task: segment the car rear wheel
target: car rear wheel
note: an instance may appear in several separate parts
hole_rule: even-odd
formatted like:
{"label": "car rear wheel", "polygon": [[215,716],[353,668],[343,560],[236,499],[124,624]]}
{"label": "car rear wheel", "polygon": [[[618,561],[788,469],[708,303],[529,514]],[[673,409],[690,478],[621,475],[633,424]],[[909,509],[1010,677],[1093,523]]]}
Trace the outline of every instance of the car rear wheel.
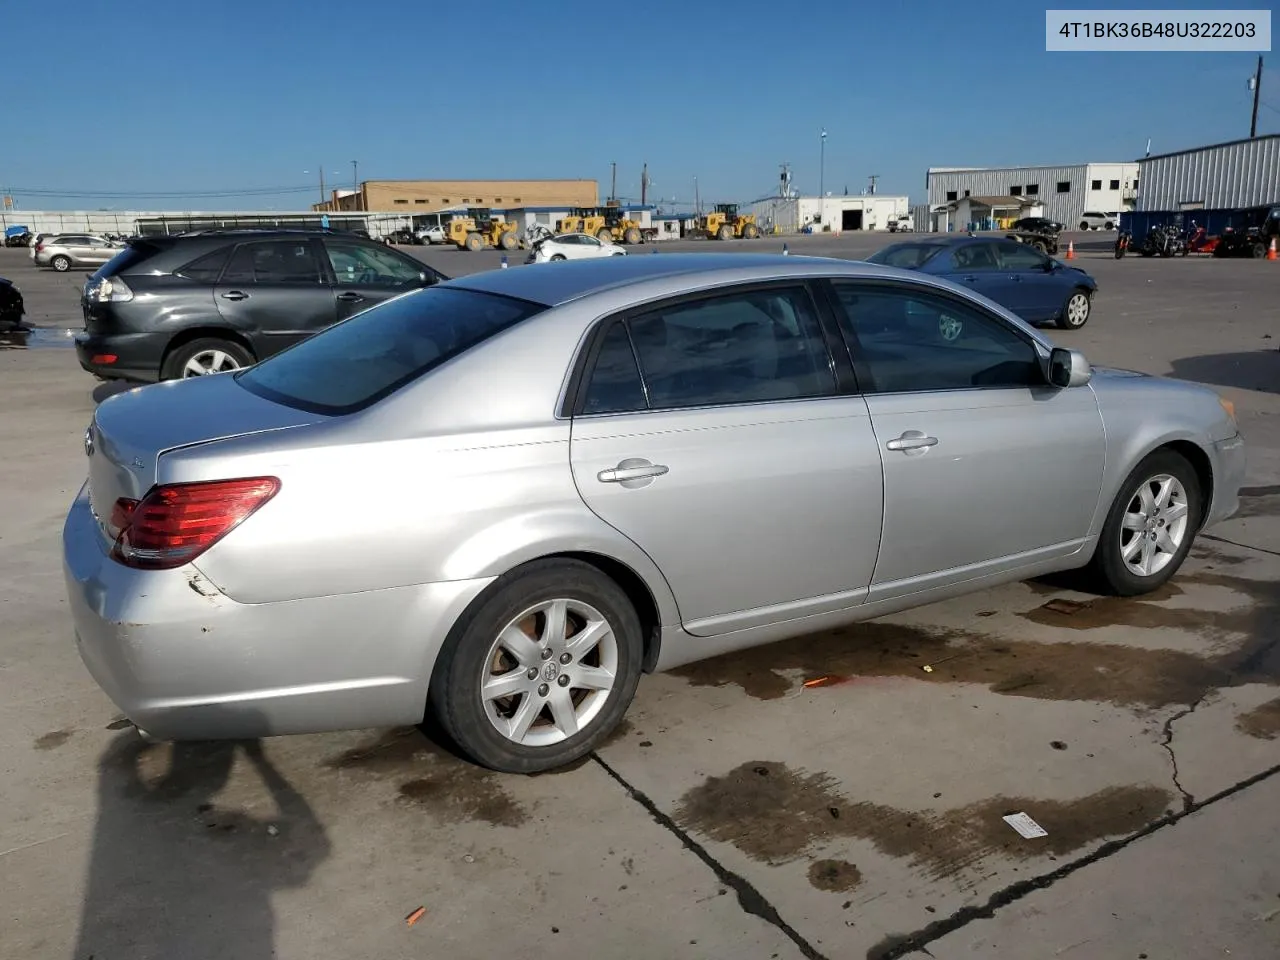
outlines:
{"label": "car rear wheel", "polygon": [[550,257],[550,261],[554,262],[561,261],[565,261],[566,257],[562,254],[556,253],[558,254],[554,254]]}
{"label": "car rear wheel", "polygon": [[1063,329],[1078,329],[1086,324],[1089,318],[1091,307],[1091,300],[1088,292],[1077,288],[1068,298],[1057,319],[1057,325]]}
{"label": "car rear wheel", "polygon": [[231,341],[215,338],[200,338],[177,347],[168,354],[163,365],[162,380],[172,380],[230,372],[251,365],[254,361],[249,352],[243,347]]}
{"label": "car rear wheel", "polygon": [[1080,224],[1080,230],[1086,232],[1090,231],[1090,224],[1083,220]]}
{"label": "car rear wheel", "polygon": [[71,266],[71,262],[69,258],[63,255],[59,255],[52,258],[49,265],[56,271],[61,272],[67,272]]}
{"label": "car rear wheel", "polygon": [[639,618],[623,590],[594,567],[576,560],[558,559],[535,562],[497,581],[483,600],[458,620],[439,655],[431,679],[429,701],[442,729],[476,762],[506,773],[533,773],[559,767],[585,756],[618,725],[633,699],[641,671],[643,644]]}
{"label": "car rear wheel", "polygon": [[1168,449],[1156,451],[1144,459],[1127,478],[1108,513],[1091,565],[1094,578],[1103,589],[1120,596],[1133,596],[1151,592],[1169,580],[1183,564],[1200,524],[1203,511],[1202,492],[1196,473],[1185,458]]}

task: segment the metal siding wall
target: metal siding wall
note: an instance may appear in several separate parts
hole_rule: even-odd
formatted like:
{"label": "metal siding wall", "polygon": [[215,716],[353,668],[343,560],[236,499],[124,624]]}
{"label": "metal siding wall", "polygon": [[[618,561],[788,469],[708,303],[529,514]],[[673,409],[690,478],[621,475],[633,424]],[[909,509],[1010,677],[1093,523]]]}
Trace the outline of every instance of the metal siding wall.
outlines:
{"label": "metal siding wall", "polygon": [[[1007,196],[1012,185],[1025,187],[1029,183],[1039,184],[1039,192],[1032,199],[1042,204],[1045,216],[1068,225],[1076,223],[1086,208],[1088,188],[1087,165],[1057,167],[1002,168],[934,173],[929,176],[928,200],[931,206],[945,204],[947,191],[954,189],[961,198],[967,188],[973,196]],[[1072,186],[1071,193],[1057,194],[1056,188],[1059,181],[1069,181]]]}
{"label": "metal siding wall", "polygon": [[1224,209],[1261,205],[1280,201],[1280,135],[1142,161],[1140,165],[1137,210],[1141,212],[1176,211],[1181,202],[1203,202],[1206,209]]}

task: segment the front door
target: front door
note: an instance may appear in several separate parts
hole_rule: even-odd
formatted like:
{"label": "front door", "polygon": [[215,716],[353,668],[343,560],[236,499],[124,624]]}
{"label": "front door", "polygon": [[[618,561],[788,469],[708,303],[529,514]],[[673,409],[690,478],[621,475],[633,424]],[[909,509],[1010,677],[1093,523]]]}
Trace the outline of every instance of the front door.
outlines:
{"label": "front door", "polygon": [[333,293],[321,269],[318,241],[305,235],[295,239],[255,241],[238,244],[214,291],[214,299],[221,317],[250,340],[260,360],[333,324],[337,318]]}
{"label": "front door", "polygon": [[1075,552],[1085,540],[1097,505],[1105,457],[1103,424],[1093,391],[1087,387],[1060,389],[1047,384],[1031,336],[964,298],[898,284],[842,281],[834,285],[883,458],[885,487],[884,532],[871,592],[872,599],[904,594]]}
{"label": "front door", "polygon": [[323,241],[333,278],[333,292],[337,320],[342,320],[397,295],[432,284],[437,280],[436,273],[422,263],[387,248],[330,237],[326,237]]}
{"label": "front door", "polygon": [[1007,273],[1001,269],[994,242],[989,240],[962,243],[953,248],[950,254],[949,272],[947,278],[998,303],[1005,303],[1010,294]]}
{"label": "front door", "polygon": [[1052,319],[1064,305],[1066,297],[1061,275],[1053,270],[1053,261],[1033,247],[1006,239],[996,245],[1001,264],[1012,283],[1010,301],[1004,305],[1028,322],[1045,322]]}
{"label": "front door", "polygon": [[883,491],[880,456],[864,399],[836,394],[833,364],[812,300],[804,285],[774,285],[682,300],[611,320],[593,367],[584,377],[572,430],[571,461],[576,485],[590,510],[645,550],[668,579],[687,631],[706,636],[854,606],[864,601],[879,543]]}

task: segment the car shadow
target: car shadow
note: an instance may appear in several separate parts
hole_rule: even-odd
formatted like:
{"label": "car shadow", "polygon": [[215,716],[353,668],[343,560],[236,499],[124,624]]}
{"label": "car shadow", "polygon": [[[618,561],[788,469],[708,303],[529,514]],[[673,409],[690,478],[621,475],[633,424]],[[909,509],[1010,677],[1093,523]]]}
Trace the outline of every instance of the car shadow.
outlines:
{"label": "car shadow", "polygon": [[[273,892],[302,886],[330,851],[328,836],[304,799],[271,764],[258,741],[147,744],[131,728],[114,739],[98,762],[98,810],[75,957],[169,957],[200,960],[234,956],[240,960],[275,958]],[[238,759],[249,766],[264,786],[276,809],[247,809],[217,802]]]}
{"label": "car shadow", "polygon": [[129,391],[140,384],[117,380],[100,381],[92,390],[92,397],[95,403],[101,403],[112,396]]}
{"label": "car shadow", "polygon": [[1218,387],[1231,387],[1271,393],[1280,393],[1280,350],[1272,347],[1264,350],[1196,356],[1172,361],[1172,377]]}

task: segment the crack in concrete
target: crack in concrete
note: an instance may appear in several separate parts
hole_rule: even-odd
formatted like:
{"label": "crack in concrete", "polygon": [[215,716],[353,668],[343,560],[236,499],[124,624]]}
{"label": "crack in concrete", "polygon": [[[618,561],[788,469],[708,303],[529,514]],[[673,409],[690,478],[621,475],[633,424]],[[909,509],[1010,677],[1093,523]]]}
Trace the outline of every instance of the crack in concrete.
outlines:
{"label": "crack in concrete", "polygon": [[1020,881],[991,895],[985,904],[978,906],[967,906],[913,933],[902,935],[891,935],[868,951],[866,960],[898,960],[910,953],[922,951],[926,946],[966,926],[976,920],[993,918],[997,910],[1024,898],[1034,892],[1048,888],[1079,870],[1108,858],[1137,842],[1179,822],[1189,816],[1245,790],[1280,773],[1280,765],[1276,765],[1237,783],[1202,801],[1194,801],[1181,812],[1168,814],[1129,836],[1105,843],[1091,853],[1061,866],[1047,874]]}
{"label": "crack in concrete", "polygon": [[773,905],[744,877],[725,866],[657,806],[654,801],[624,778],[596,753],[591,753],[591,759],[604,770],[607,775],[622,787],[629,797],[640,805],[657,824],[675,836],[682,846],[709,867],[719,881],[735,893],[740,907],[744,912],[757,917],[772,925],[792,941],[806,960],[828,960],[793,927],[784,920]]}
{"label": "crack in concrete", "polygon": [[1246,544],[1218,536],[1206,534],[1200,534],[1199,539],[1203,539],[1215,542],[1231,545],[1239,548],[1258,552],[1275,556],[1280,556],[1280,551],[1274,550],[1269,548]]}
{"label": "crack in concrete", "polygon": [[1193,808],[1195,801],[1193,796],[1181,783],[1177,757],[1172,745],[1174,723],[1194,713],[1205,701],[1209,694],[1208,690],[1186,708],[1170,716],[1163,725],[1163,737],[1160,745],[1169,756],[1172,769],[1172,782],[1182,797],[1183,809],[1184,814]]}

